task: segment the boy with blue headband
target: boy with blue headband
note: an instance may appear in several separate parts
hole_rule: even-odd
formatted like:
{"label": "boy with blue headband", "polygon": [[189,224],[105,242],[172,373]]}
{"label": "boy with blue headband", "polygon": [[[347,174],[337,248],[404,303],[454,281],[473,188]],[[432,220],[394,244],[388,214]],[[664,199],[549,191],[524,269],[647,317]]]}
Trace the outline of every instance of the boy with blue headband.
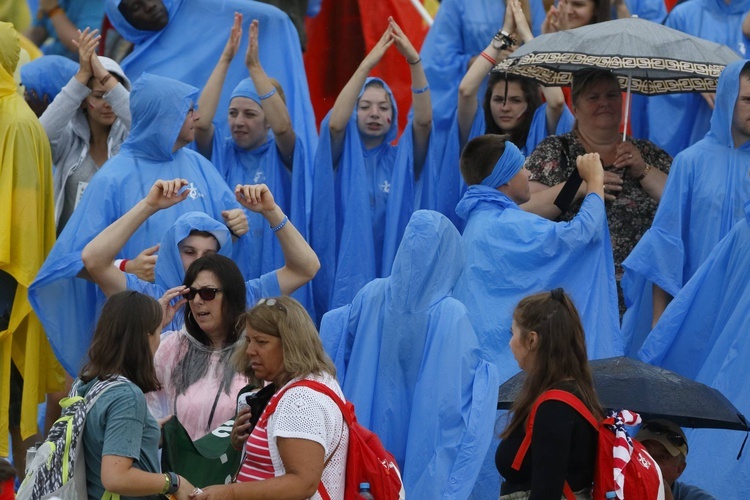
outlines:
{"label": "boy with blue headband", "polygon": [[[454,288],[453,296],[464,303],[478,338],[483,359],[498,366],[500,384],[519,371],[509,346],[513,310],[520,299],[530,294],[561,287],[570,295],[580,313],[586,335],[589,358],[603,358],[622,355],[613,258],[603,199],[603,168],[597,153],[577,157],[577,169],[586,183],[587,194],[578,214],[570,222],[554,222],[524,211],[518,205],[530,199],[529,172],[523,167],[525,158],[507,136],[483,135],[468,142],[461,156],[460,169],[468,188],[455,212],[467,222],[462,238],[467,258],[463,271]],[[478,480],[486,488],[499,489],[499,478],[493,463],[497,440],[491,447]]]}

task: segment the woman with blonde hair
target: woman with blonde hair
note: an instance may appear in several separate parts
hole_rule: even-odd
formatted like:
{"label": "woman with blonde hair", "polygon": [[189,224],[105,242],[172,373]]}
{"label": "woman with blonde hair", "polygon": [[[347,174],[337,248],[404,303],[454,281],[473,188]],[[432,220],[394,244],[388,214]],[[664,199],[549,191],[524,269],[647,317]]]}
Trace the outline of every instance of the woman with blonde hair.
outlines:
{"label": "woman with blonde hair", "polygon": [[275,404],[275,412],[264,411],[256,425],[251,429],[249,407],[241,410],[235,422],[231,437],[233,446],[244,449],[246,453],[235,483],[196,490],[191,497],[200,499],[237,498],[309,498],[324,490],[331,499],[343,499],[349,432],[337,403],[327,395],[307,386],[288,387],[298,381],[311,381],[323,384],[343,400],[343,394],[336,380],[334,365],[324,350],[313,322],[303,307],[294,299],[284,296],[260,300],[258,304],[240,317],[240,324],[246,328],[232,358],[240,371],[252,371],[251,382],[275,384],[276,392],[266,409]]}

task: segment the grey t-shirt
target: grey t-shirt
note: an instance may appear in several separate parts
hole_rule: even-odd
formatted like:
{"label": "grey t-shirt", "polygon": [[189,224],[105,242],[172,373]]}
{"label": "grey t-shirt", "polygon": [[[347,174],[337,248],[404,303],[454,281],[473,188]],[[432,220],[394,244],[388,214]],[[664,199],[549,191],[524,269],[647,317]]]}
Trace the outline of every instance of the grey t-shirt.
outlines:
{"label": "grey t-shirt", "polygon": [[94,175],[99,169],[89,153],[87,154],[80,165],[72,171],[63,188],[65,192],[63,200],[63,206],[57,230],[59,236],[81,198],[88,183]]}
{"label": "grey t-shirt", "polygon": [[[107,455],[115,455],[134,459],[133,466],[147,472],[160,472],[158,449],[160,434],[159,425],[147,409],[145,397],[140,388],[130,382],[109,387],[99,398],[89,412],[85,423],[83,444],[86,467],[88,500],[100,500],[105,491],[101,478],[102,456]],[[79,389],[79,394],[84,395],[98,379],[94,379]],[[159,499],[158,495],[137,498]],[[132,498],[123,496],[123,499]]]}

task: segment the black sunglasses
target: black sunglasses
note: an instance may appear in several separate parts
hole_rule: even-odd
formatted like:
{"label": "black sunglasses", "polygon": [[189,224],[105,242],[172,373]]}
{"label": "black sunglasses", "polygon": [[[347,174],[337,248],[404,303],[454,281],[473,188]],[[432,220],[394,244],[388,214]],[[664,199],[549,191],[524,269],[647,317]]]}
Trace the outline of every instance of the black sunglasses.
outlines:
{"label": "black sunglasses", "polygon": [[643,427],[644,430],[647,430],[653,434],[660,436],[665,436],[670,443],[677,447],[685,446],[687,451],[687,443],[685,439],[682,435],[676,433],[670,429],[660,424],[656,423],[646,423]]}
{"label": "black sunglasses", "polygon": [[190,287],[185,295],[188,300],[193,300],[196,295],[200,295],[201,299],[208,301],[215,299],[217,293],[224,290],[217,288],[204,288],[198,289]]}

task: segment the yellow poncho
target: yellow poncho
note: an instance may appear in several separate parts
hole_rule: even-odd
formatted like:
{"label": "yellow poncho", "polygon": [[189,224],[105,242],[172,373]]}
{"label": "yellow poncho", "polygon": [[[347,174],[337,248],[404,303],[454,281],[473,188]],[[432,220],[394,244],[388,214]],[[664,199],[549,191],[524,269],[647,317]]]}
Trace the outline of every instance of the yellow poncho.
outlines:
{"label": "yellow poncho", "polygon": [[18,283],[8,330],[0,332],[0,456],[8,456],[8,427],[11,357],[24,379],[21,419],[21,434],[24,439],[36,433],[37,406],[48,392],[63,389],[64,373],[54,356],[41,325],[27,299],[27,289],[54,243],[55,238],[51,158],[49,141],[39,121],[21,97],[16,92],[16,84],[12,75],[19,58],[19,43],[17,35],[11,24],[0,22],[0,269],[13,277]]}

